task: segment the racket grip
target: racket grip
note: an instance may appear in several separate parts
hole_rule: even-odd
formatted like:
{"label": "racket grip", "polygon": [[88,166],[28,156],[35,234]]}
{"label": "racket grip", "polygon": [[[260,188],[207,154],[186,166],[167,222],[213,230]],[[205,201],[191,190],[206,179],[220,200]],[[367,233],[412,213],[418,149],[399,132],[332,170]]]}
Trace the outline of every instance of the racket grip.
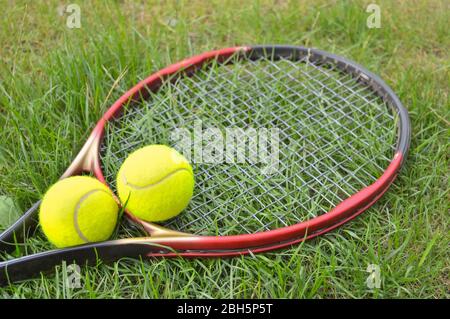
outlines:
{"label": "racket grip", "polygon": [[24,214],[8,228],[0,234],[0,252],[11,252],[16,248],[16,244],[22,242],[29,230],[33,231],[37,226],[37,214],[40,203],[40,201],[38,201]]}
{"label": "racket grip", "polygon": [[6,261],[0,262],[0,286],[4,286],[19,281],[29,279],[36,277],[41,273],[48,273],[54,271],[55,266],[61,266],[64,261],[68,265],[74,263],[79,266],[90,265],[96,265],[100,262],[113,262],[125,257],[137,259],[146,257],[150,254],[168,252],[168,250],[158,245],[152,244],[150,238],[136,238],[134,239],[122,239],[93,243],[62,249],[57,249],[29,255]]}

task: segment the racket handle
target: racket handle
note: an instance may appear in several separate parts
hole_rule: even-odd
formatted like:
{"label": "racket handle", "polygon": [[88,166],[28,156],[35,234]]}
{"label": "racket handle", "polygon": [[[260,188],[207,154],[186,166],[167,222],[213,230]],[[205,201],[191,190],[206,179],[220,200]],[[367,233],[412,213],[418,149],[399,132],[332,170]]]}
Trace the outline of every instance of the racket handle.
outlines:
{"label": "racket handle", "polygon": [[137,238],[133,239],[113,240],[104,242],[92,243],[63,249],[59,249],[33,254],[2,262],[0,262],[0,286],[4,286],[21,280],[30,279],[37,276],[41,273],[45,273],[54,271],[55,266],[59,266],[65,261],[67,265],[75,263],[80,266],[89,265],[96,265],[100,259],[103,262],[113,262],[125,257],[138,259],[153,253],[160,253],[169,251],[159,245],[152,244],[150,238]]}
{"label": "racket handle", "polygon": [[8,228],[0,234],[0,252],[9,252],[13,251],[16,247],[16,243],[22,242],[28,231],[33,230],[37,227],[37,214],[40,203],[40,201],[38,201],[24,214]]}

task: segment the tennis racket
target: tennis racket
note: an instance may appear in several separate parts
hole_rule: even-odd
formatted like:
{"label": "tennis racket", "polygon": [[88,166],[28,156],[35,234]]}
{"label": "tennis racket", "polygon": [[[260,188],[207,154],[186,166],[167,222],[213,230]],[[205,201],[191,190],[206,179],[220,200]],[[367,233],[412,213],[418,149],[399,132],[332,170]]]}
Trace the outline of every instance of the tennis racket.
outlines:
{"label": "tennis racket", "polygon": [[[214,130],[215,134],[231,129],[235,129],[235,143],[244,142],[268,145],[264,160],[253,154],[248,155],[249,160],[233,157],[232,152],[214,150],[215,161],[208,161],[195,154],[191,156],[196,182],[194,197],[186,210],[179,216],[160,225],[141,221],[126,211],[126,217],[147,232],[145,237],[125,238],[42,252],[0,262],[0,282],[4,284],[33,277],[62,263],[93,264],[99,260],[114,261],[124,257],[138,258],[155,256],[172,257],[222,257],[264,252],[292,245],[325,233],[347,222],[374,204],[394,181],[407,155],[410,141],[410,124],[408,114],[396,95],[379,77],[355,63],[341,57],[318,50],[294,46],[247,46],[229,48],[203,53],[167,67],[153,74],[129,90],[111,106],[98,122],[78,155],[61,178],[89,172],[115,190],[115,177],[119,167],[130,152],[147,144],[173,144],[172,135],[178,128],[188,132]],[[11,251],[28,230],[36,227],[37,203],[0,236],[0,252]],[[200,147],[209,147],[214,134],[207,134],[209,142],[202,141]],[[228,147],[231,142],[222,136],[223,146]],[[269,132],[264,138],[250,133]]]}

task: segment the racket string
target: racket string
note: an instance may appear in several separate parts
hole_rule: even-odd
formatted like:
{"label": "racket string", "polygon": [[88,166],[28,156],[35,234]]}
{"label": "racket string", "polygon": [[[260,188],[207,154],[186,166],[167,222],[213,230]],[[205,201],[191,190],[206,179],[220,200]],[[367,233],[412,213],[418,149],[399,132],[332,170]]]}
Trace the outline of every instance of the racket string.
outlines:
{"label": "racket string", "polygon": [[[369,122],[367,120],[365,123],[361,123],[356,126],[356,128],[362,127],[363,126]],[[313,108],[314,106],[310,100],[304,99],[305,101],[306,102],[312,105]],[[308,116],[310,115],[304,114],[307,115],[307,118],[311,118],[314,119],[314,115]],[[354,131],[349,131],[344,134],[352,133],[356,138],[356,135],[352,132]],[[272,112],[270,113],[276,118],[277,116]],[[334,142],[335,141],[331,141],[326,145],[328,145]],[[257,106],[261,107],[264,105],[259,105]],[[375,118],[381,115],[382,114],[380,114],[375,117]],[[379,167],[377,167],[381,170],[383,168]],[[273,103],[278,106],[276,102]],[[346,116],[346,114],[342,114],[345,116]],[[328,113],[331,114],[331,112]],[[352,144],[348,145],[351,146],[351,145]],[[388,158],[385,159],[388,160]],[[279,120],[281,121],[280,118]],[[335,119],[334,121],[336,121]],[[320,122],[319,124],[321,124]],[[326,155],[328,155],[327,153]],[[366,144],[367,146],[367,143]],[[375,176],[374,177],[375,179]]]}
{"label": "racket string", "polygon": [[[363,106],[369,104],[377,109],[377,104],[373,102],[381,100],[379,97],[375,97],[370,101],[363,95],[359,95],[358,92],[353,90],[352,86],[347,85],[351,82],[353,82],[355,87],[358,85],[354,78],[347,75],[348,79],[349,78],[347,82],[336,80],[339,84],[338,88],[341,87],[347,89],[351,91],[352,95],[360,97],[364,100]],[[315,82],[320,84],[322,88],[327,90],[332,93],[332,95],[341,99],[349,105],[349,101],[334,91],[327,85],[310,76],[307,72],[301,71],[307,78],[315,81]],[[329,106],[335,108],[335,112],[340,112],[344,116],[351,121],[355,121],[349,115],[344,112],[338,103],[333,103],[335,104]],[[368,114],[361,109],[362,108],[357,107],[358,103],[350,103],[351,106],[358,111],[367,118]],[[308,92],[308,87],[303,83],[299,82],[298,79],[292,78],[291,73],[286,73],[287,76],[304,87]],[[318,95],[316,90],[312,90],[310,94],[316,95],[317,99],[326,98],[326,95]],[[316,107],[311,102],[304,98],[302,99],[309,104],[314,108]],[[388,115],[392,121],[392,118],[389,113],[383,112],[378,115]],[[367,90],[366,88],[360,86],[359,90],[362,91]],[[292,90],[291,88],[287,87],[285,83],[281,82],[283,84],[284,84],[287,90]],[[329,79],[333,79],[329,74],[325,73],[327,74]],[[357,138],[358,136],[351,131],[350,132]],[[322,70],[311,64],[307,64],[314,66],[318,70]],[[371,134],[376,138],[379,137],[373,134]],[[363,125],[358,125],[357,128],[361,127]],[[287,61],[289,63],[293,64],[291,61]],[[334,114],[332,112],[326,115]],[[267,75],[271,76],[268,72]],[[373,133],[370,130],[369,133]],[[276,67],[276,64],[273,65]],[[369,145],[366,143],[368,147]],[[310,116],[313,117],[314,115]]]}
{"label": "racket string", "polygon": [[[302,96],[302,98],[305,102],[310,104],[313,107],[311,108],[316,108],[316,107],[311,101],[306,98],[303,98]],[[337,109],[335,112],[337,112],[338,111],[348,118],[349,118],[347,114],[343,113],[342,112],[338,107]],[[363,125],[369,123],[367,122],[357,126],[356,128],[362,127]],[[314,118],[315,114],[311,115],[307,115],[309,119],[310,118]],[[274,80],[279,80],[275,78],[270,74],[266,72],[266,74],[270,75]],[[357,138],[357,134],[356,136],[353,131],[350,131],[350,133],[354,135],[355,138]],[[361,111],[360,111],[363,115],[367,115],[367,114]],[[287,87],[285,87],[289,90],[293,90],[291,88]],[[285,73],[289,76],[290,75],[289,71],[288,73]],[[294,95],[297,95],[297,92],[294,92]],[[376,97],[378,98],[374,98],[374,100],[377,99],[377,100],[380,98]],[[329,112],[328,115],[332,114],[332,112]],[[386,157],[385,158],[386,160],[390,160]],[[352,81],[354,82],[354,80],[352,77]],[[289,101],[289,96],[287,100]],[[368,146],[369,146],[367,143],[365,144]],[[366,100],[368,103],[370,102]],[[257,105],[260,106],[261,108],[261,105]],[[381,167],[378,168],[382,169]],[[312,95],[314,93],[313,91]],[[317,97],[320,98],[320,96]],[[276,101],[275,104],[277,104]],[[284,82],[279,82],[282,83]]]}
{"label": "racket string", "polygon": [[190,77],[183,77],[172,83],[166,82],[156,94],[151,94],[150,99],[138,107],[128,107],[121,119],[108,125],[101,149],[103,169],[107,180],[114,189],[114,174],[126,156],[136,148],[153,143],[170,143],[169,133],[175,128],[185,128],[192,131],[197,120],[202,122],[202,127],[216,127],[222,130],[232,126],[243,129],[278,128],[280,141],[278,171],[272,175],[261,174],[261,163],[193,163],[196,177],[196,193],[186,212],[164,225],[170,228],[198,234],[220,235],[250,233],[290,225],[325,213],[342,200],[376,180],[389,162],[395,147],[395,114],[390,114],[387,106],[381,99],[351,76],[340,73],[331,66],[323,67],[307,61],[277,61],[261,60],[222,66],[215,66],[202,70]]}
{"label": "racket string", "polygon": [[[248,176],[248,174],[246,170],[241,170],[241,174],[245,175],[250,178],[252,177],[250,176]],[[178,90],[183,94],[185,92],[187,92],[189,88],[185,88],[187,89],[183,91],[182,90]],[[269,194],[267,188],[263,195],[270,195],[270,192]],[[202,216],[205,217],[214,213],[214,211],[210,211],[206,216]],[[256,185],[250,189],[248,190],[252,190],[261,185]],[[329,199],[325,198],[329,203],[331,206],[333,203],[334,202],[327,200]],[[234,211],[233,211],[228,215],[233,216]],[[320,172],[318,172],[322,175],[324,175],[324,173]],[[199,85],[195,82],[194,83],[196,86]],[[335,184],[338,188],[339,186],[340,185]],[[282,197],[284,197],[290,194],[284,194],[286,195]],[[342,200],[341,198],[337,198],[338,200]],[[256,197],[257,202],[258,201],[258,197]],[[296,177],[300,177],[297,175],[296,173]],[[229,176],[231,178],[235,176]],[[280,199],[275,200],[278,202],[279,200]],[[313,175],[312,178],[315,178]],[[257,106],[262,106],[260,105],[259,105]],[[307,164],[312,164],[310,163],[309,163]],[[241,185],[240,185],[238,186],[243,186]],[[253,215],[252,215],[253,217],[255,216]],[[282,134],[284,133],[283,131]],[[280,220],[282,221],[281,218]],[[259,101],[258,103],[260,103]],[[285,122],[284,124],[286,124]],[[288,137],[287,135],[286,137]],[[266,224],[265,226],[267,226]],[[288,181],[289,183],[289,180]],[[348,193],[347,194],[348,196]]]}

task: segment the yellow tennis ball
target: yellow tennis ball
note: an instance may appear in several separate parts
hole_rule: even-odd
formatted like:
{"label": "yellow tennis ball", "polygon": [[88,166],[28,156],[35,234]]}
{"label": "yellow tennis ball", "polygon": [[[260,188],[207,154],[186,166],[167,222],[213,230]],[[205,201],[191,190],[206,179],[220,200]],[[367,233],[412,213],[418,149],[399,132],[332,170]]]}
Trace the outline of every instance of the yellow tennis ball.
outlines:
{"label": "yellow tennis ball", "polygon": [[52,185],[44,196],[40,208],[39,217],[40,223],[44,233],[50,241],[59,248],[73,246],[91,242],[103,241],[110,237],[117,223],[119,208],[110,189],[98,180],[94,178],[86,176],[76,176],[63,179]]}
{"label": "yellow tennis ball", "polygon": [[117,189],[120,200],[132,214],[146,221],[150,221],[154,222],[167,220],[177,215],[186,208],[193,194],[194,182],[193,170],[187,159],[175,150],[165,145],[150,145],[137,150],[129,155],[122,165],[117,176]]}

